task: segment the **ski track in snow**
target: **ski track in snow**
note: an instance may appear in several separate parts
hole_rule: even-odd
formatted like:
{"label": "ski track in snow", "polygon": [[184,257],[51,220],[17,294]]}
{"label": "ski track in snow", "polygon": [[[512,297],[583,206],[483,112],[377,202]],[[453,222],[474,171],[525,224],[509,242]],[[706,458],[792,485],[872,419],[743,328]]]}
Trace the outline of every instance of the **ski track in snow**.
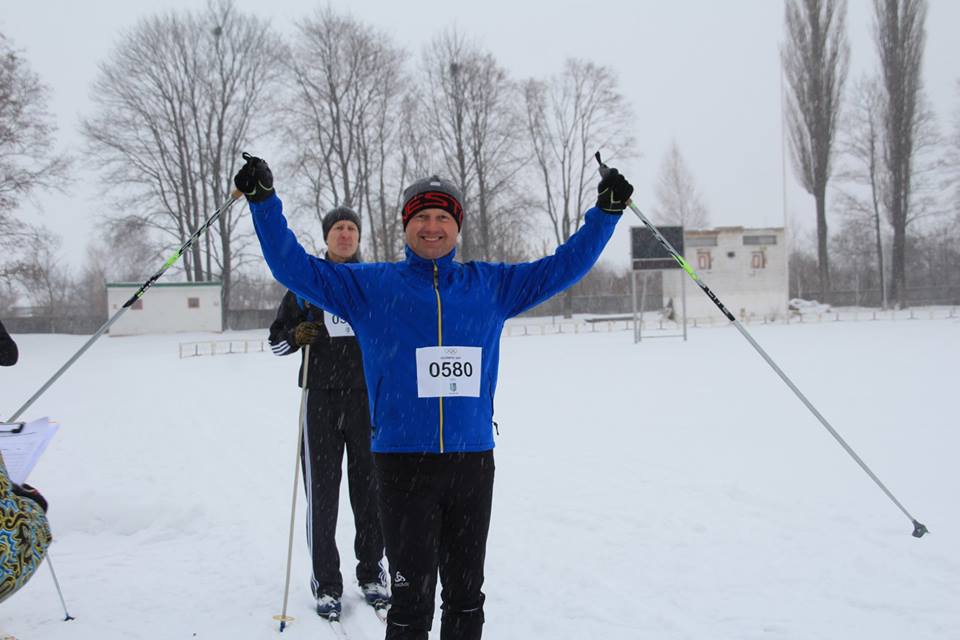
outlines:
{"label": "ski track in snow", "polygon": [[[960,638],[960,522],[952,493],[960,481],[956,362],[960,361],[959,323],[951,319],[747,327],[754,336],[913,515],[932,530],[923,540],[913,539],[909,522],[801,404],[732,327],[691,330],[689,342],[669,338],[632,345],[630,332],[503,338],[497,401],[497,476],[487,562],[485,637],[499,640],[532,638],[798,640],[820,639],[925,640]],[[313,611],[300,491],[288,614],[297,618],[281,636],[272,617],[281,610],[299,395],[295,382],[298,358],[261,353],[177,359],[180,340],[266,337],[259,331],[216,336],[192,334],[101,339],[27,412],[26,418],[49,415],[63,426],[29,480],[47,494],[55,540],[51,554],[73,621],[65,623],[49,570],[43,567],[24,589],[0,606],[0,629],[21,639],[304,638],[334,637]],[[17,335],[22,362],[0,370],[0,409],[9,415],[85,341],[85,336]],[[344,487],[337,534],[345,583],[344,626],[351,640],[382,639],[385,628],[367,608],[352,578],[352,519]],[[431,639],[439,638],[439,606]]]}

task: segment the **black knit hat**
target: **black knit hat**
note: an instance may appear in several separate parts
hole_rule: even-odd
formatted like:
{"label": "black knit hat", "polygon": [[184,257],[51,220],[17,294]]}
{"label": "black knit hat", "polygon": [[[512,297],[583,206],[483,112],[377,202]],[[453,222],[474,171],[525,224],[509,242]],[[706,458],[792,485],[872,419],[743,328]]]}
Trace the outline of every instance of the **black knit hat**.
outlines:
{"label": "black knit hat", "polygon": [[362,231],[361,221],[357,213],[348,207],[341,206],[331,210],[325,214],[322,220],[322,225],[323,237],[325,242],[333,226],[339,221],[346,220],[353,222],[358,229],[358,233]]}
{"label": "black knit hat", "polygon": [[459,231],[463,219],[462,196],[459,189],[451,182],[436,175],[430,177],[419,180],[405,189],[403,196],[402,218],[404,229],[414,214],[425,209],[432,208],[441,209],[450,213],[457,223]]}

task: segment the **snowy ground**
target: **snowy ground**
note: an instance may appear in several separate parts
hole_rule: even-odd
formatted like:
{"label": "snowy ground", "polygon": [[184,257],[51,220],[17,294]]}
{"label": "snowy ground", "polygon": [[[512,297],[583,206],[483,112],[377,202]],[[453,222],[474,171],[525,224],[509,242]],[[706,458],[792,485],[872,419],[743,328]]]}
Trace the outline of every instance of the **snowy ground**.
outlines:
{"label": "snowy ground", "polygon": [[[950,319],[751,326],[749,330],[931,534],[917,541],[910,524],[731,327],[693,330],[687,343],[670,338],[633,345],[630,332],[504,338],[498,401],[497,481],[487,567],[485,637],[497,640],[533,638],[803,640],[815,639],[940,640],[960,637],[960,517],[953,492],[960,485],[957,364],[960,359],[960,320]],[[297,360],[262,353],[178,359],[179,342],[211,337],[195,335],[102,338],[26,415],[57,418],[63,426],[30,479],[51,501],[52,556],[73,620],[66,624],[47,568],[0,608],[0,628],[22,639],[325,638],[333,635],[311,611],[301,503],[298,512],[290,612],[297,619],[281,637],[272,618],[281,605],[299,396],[295,383]],[[0,370],[0,416],[12,412],[83,343],[84,336],[20,335],[21,364]],[[357,588],[348,587],[344,622],[352,639],[382,638],[383,626],[361,604]],[[353,523],[344,500],[338,534],[341,550],[350,551]],[[261,338],[264,331],[212,337]]]}

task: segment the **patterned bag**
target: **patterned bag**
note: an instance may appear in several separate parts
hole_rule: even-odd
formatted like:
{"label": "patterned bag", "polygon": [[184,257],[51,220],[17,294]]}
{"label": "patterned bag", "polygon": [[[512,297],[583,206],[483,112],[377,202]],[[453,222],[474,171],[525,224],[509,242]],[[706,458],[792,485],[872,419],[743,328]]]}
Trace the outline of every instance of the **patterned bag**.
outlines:
{"label": "patterned bag", "polygon": [[1,456],[0,457],[0,602],[4,601],[26,583],[40,565],[51,541],[51,534],[46,516],[38,503],[30,499],[16,495]]}

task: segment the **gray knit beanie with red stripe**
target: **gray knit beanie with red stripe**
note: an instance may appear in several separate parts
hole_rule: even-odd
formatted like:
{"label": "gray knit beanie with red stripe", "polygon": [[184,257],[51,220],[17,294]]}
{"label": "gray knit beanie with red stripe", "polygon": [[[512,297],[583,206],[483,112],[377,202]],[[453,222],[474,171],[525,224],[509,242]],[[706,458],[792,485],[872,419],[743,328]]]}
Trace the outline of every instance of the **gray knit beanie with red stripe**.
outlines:
{"label": "gray knit beanie with red stripe", "polygon": [[432,208],[441,209],[450,213],[457,223],[459,230],[462,226],[463,217],[462,198],[460,190],[451,182],[436,175],[419,180],[406,188],[403,194],[403,200],[402,217],[404,230],[413,215],[422,210]]}

